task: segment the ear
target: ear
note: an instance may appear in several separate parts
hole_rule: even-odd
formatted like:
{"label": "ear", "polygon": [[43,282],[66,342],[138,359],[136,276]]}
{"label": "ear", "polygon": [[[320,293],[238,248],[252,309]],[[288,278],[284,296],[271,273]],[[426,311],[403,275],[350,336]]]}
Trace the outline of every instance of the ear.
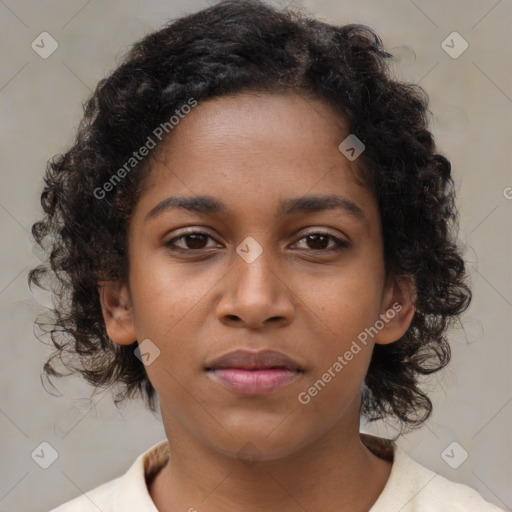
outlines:
{"label": "ear", "polygon": [[416,289],[413,278],[389,276],[386,285],[383,295],[379,326],[382,322],[384,325],[374,337],[374,342],[380,344],[388,344],[398,340],[403,336],[411,324],[415,311],[415,304],[417,296]]}
{"label": "ear", "polygon": [[102,281],[98,283],[99,285],[99,297],[107,333],[110,338],[115,342],[122,345],[127,345],[135,342],[137,338],[135,331],[131,305],[128,290],[126,286],[116,281]]}

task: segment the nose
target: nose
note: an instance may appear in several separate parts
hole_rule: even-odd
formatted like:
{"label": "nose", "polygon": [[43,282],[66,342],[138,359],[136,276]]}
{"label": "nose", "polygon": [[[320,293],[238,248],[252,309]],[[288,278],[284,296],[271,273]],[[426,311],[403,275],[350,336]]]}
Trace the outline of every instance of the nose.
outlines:
{"label": "nose", "polygon": [[271,251],[264,251],[257,259],[249,263],[237,254],[233,256],[233,261],[231,270],[224,279],[224,289],[216,308],[216,314],[220,321],[226,324],[243,326],[253,329],[260,329],[270,322],[280,326],[285,326],[293,320],[294,310],[293,292],[285,281],[284,274],[276,263],[267,254]]}

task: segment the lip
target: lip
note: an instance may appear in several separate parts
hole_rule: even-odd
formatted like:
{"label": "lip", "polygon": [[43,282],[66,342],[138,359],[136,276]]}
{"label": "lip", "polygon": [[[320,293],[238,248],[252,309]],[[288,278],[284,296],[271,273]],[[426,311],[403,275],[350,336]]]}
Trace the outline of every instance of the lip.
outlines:
{"label": "lip", "polygon": [[274,369],[303,370],[299,364],[284,354],[274,350],[269,350],[253,351],[246,349],[238,349],[219,357],[206,365],[206,370],[213,370],[230,368],[234,368],[246,370],[255,370]]}
{"label": "lip", "polygon": [[272,350],[264,350],[256,352],[244,349],[240,349],[228,353],[216,359],[207,365],[205,369],[214,380],[236,393],[251,396],[263,395],[282,388],[286,386],[298,378],[304,373],[304,369],[296,362],[282,353]]}

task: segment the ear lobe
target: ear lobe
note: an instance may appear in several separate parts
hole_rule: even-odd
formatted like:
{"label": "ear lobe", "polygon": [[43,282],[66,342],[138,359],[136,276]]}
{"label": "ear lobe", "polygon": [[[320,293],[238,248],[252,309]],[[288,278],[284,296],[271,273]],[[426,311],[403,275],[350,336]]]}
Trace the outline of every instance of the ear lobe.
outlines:
{"label": "ear lobe", "polygon": [[127,345],[135,342],[137,338],[134,327],[134,324],[127,287],[119,282],[113,281],[102,281],[98,283],[99,285],[99,297],[107,333],[110,338],[115,342],[122,345]]}
{"label": "ear lobe", "polygon": [[416,289],[413,278],[398,278],[392,277],[390,283],[384,295],[383,306],[380,317],[383,326],[374,337],[374,342],[380,344],[388,344],[398,340],[405,334],[411,323],[415,312],[415,304],[417,297]]}

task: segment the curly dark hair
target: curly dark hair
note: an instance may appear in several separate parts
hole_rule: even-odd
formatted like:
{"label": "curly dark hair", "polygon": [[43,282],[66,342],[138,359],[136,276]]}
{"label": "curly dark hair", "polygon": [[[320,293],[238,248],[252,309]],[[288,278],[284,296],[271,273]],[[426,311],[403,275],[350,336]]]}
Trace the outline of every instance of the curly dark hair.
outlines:
{"label": "curly dark hair", "polygon": [[79,373],[95,387],[118,387],[115,404],[135,395],[141,395],[154,413],[156,393],[139,358],[133,354],[138,342],[121,346],[107,336],[99,299],[99,281],[128,279],[127,228],[151,160],[145,157],[111,187],[103,187],[161,125],[192,97],[198,102],[243,91],[296,93],[326,102],[348,123],[349,131],[365,143],[365,150],[358,159],[358,176],[376,198],[381,216],[386,274],[412,279],[416,287],[415,314],[406,334],[394,343],[375,346],[362,392],[361,414],[369,421],[394,416],[405,429],[420,426],[432,413],[432,403],[420,386],[422,377],[446,367],[452,354],[444,332],[472,302],[465,266],[455,241],[458,219],[450,161],[438,153],[428,125],[428,96],[420,86],[393,78],[387,63],[393,56],[384,50],[380,37],[363,24],[331,25],[290,9],[278,9],[257,0],[226,0],[206,9],[178,18],[132,45],[115,71],[100,81],[84,106],[84,114],[72,148],[48,161],[41,201],[45,216],[31,227],[35,241],[49,253],[47,262],[31,270],[28,281],[54,293],[53,320],[43,330],[56,347],[43,368],[47,376],[64,376],[50,364],[57,355],[68,370]]}

